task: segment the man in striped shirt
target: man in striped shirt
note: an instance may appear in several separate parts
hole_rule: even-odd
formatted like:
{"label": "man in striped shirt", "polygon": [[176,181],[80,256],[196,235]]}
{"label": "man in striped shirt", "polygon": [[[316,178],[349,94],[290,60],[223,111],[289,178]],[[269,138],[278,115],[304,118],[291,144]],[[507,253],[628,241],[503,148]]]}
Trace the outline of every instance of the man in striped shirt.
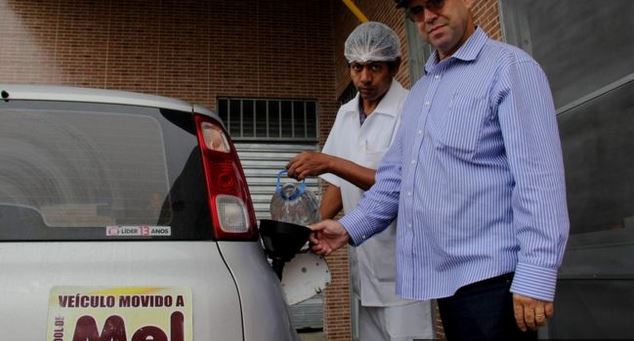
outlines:
{"label": "man in striped shirt", "polygon": [[448,339],[536,339],[536,329],[552,316],[557,273],[568,236],[569,225],[566,202],[563,163],[554,106],[547,79],[541,68],[529,55],[514,47],[492,40],[479,28],[475,27],[471,10],[477,0],[396,0],[397,4],[417,26],[419,32],[436,50],[425,65],[425,76],[415,84],[404,104],[401,124],[394,141],[378,168],[375,183],[356,207],[339,221],[327,220],[311,226],[315,233],[311,237],[314,252],[325,255],[346,244],[359,245],[386,227],[397,215],[397,294],[408,299],[437,299]]}

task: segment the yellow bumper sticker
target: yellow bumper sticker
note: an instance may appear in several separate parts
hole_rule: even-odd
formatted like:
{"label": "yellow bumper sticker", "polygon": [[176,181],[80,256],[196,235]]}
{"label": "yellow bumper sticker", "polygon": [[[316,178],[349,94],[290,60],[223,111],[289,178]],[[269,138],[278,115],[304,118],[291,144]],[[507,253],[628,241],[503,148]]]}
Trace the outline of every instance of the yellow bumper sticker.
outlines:
{"label": "yellow bumper sticker", "polygon": [[111,341],[192,341],[192,304],[190,288],[168,287],[122,287],[106,288],[84,287],[64,287],[52,287],[49,298],[49,309],[47,341],[107,340]]}

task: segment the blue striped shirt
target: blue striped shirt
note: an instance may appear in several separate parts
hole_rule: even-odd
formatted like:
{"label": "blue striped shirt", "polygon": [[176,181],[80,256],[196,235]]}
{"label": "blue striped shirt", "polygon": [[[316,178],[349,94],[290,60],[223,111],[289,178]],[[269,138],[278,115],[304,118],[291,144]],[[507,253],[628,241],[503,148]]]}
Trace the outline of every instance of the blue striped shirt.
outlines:
{"label": "blue striped shirt", "polygon": [[425,299],[449,297],[462,286],[509,272],[515,272],[511,292],[548,301],[553,301],[557,275],[568,235],[569,223],[566,203],[563,164],[555,110],[547,79],[539,65],[528,55],[519,49],[490,39],[480,28],[449,58],[439,62],[435,53],[425,65],[426,75],[416,83],[404,105],[401,125],[394,142],[378,168],[375,185],[368,191],[355,209],[340,220],[350,235],[353,244],[358,245],[387,226],[398,214],[397,237],[397,294],[410,299]]}

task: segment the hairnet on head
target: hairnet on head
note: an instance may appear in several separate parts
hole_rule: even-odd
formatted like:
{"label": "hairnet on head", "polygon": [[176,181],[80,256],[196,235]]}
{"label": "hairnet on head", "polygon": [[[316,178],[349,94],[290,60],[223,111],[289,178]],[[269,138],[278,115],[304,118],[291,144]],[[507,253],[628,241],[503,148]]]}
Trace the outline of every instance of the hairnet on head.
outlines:
{"label": "hairnet on head", "polygon": [[365,63],[371,61],[393,61],[401,56],[400,40],[396,33],[389,27],[379,22],[366,22],[354,29],[345,42],[344,51],[344,55],[349,63],[354,62]]}

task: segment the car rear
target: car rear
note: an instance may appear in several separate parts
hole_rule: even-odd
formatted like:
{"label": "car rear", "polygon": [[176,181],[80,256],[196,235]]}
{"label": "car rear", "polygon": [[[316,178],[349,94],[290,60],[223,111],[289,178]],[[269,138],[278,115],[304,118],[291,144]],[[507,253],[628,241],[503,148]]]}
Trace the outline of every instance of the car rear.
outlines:
{"label": "car rear", "polygon": [[0,104],[0,274],[0,327],[14,340],[93,340],[111,338],[119,340],[290,340],[295,338],[279,284],[268,264],[258,241],[255,218],[244,176],[235,149],[218,118],[201,108],[196,114],[187,103],[160,97],[108,91],[50,87],[0,86],[4,100]]}

